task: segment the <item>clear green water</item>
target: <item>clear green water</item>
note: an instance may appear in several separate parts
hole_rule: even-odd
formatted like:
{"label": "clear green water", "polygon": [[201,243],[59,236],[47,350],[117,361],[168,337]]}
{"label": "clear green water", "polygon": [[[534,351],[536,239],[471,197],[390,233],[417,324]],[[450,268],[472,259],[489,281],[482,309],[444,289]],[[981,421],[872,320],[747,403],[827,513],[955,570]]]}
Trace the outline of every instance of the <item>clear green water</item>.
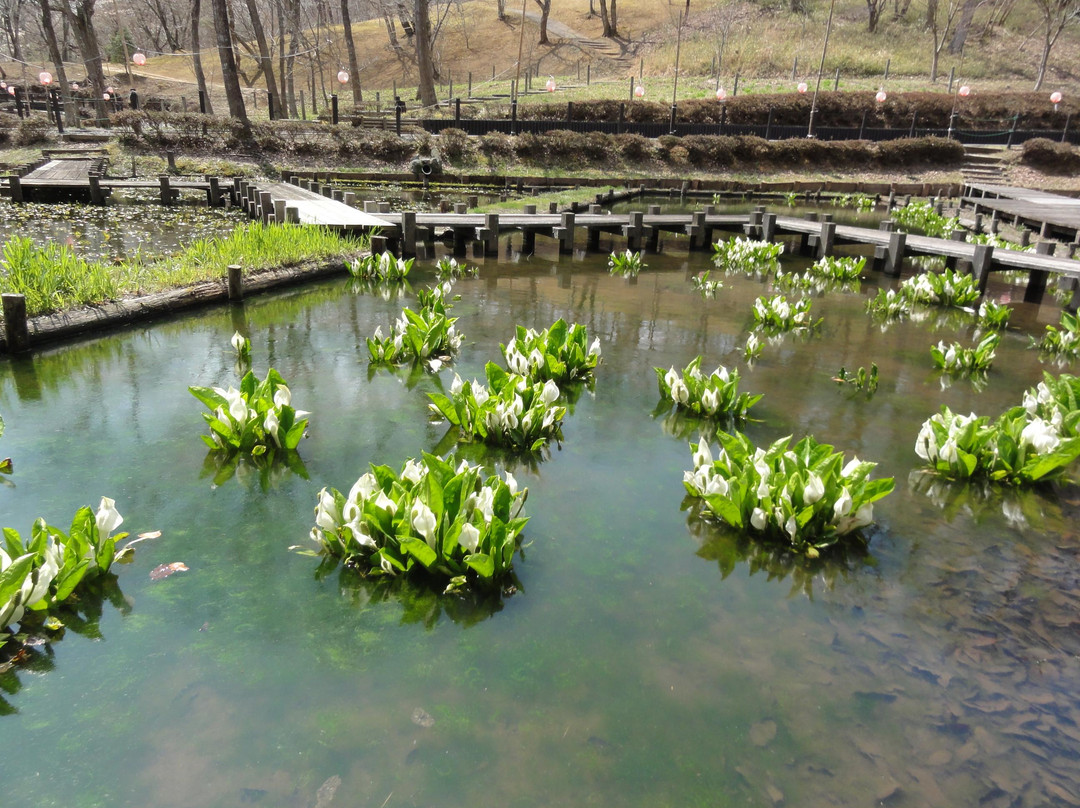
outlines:
{"label": "clear green water", "polygon": [[[560,316],[586,324],[605,351],[594,392],[582,395],[564,425],[565,443],[536,467],[512,467],[530,489],[528,547],[516,566],[521,591],[497,604],[477,604],[357,581],[287,550],[306,539],[319,487],[347,488],[371,461],[394,465],[439,445],[446,428],[428,422],[425,394],[453,378],[368,372],[364,338],[395,317],[403,302],[350,293],[343,279],[42,352],[30,360],[0,362],[0,409],[7,424],[0,451],[16,461],[12,485],[0,488],[2,524],[26,530],[38,514],[62,524],[78,506],[112,495],[132,532],[163,530],[119,571],[111,601],[86,600],[63,640],[37,647],[32,662],[0,677],[4,808],[56,806],[519,806],[872,805],[1045,804],[1058,792],[1076,795],[1080,677],[1077,606],[1080,492],[1073,484],[1019,498],[910,484],[917,427],[941,404],[996,415],[1041,375],[1024,333],[1007,335],[985,392],[959,381],[944,390],[928,359],[931,341],[971,337],[966,328],[928,320],[881,327],[862,312],[869,289],[814,300],[825,325],[816,337],[781,339],[749,370],[740,362],[749,310],[762,282],[732,276],[716,300],[702,301],[688,282],[708,261],[674,247],[633,282],[607,276],[604,256],[558,261],[553,253],[483,264],[480,279],[458,282],[456,311],[467,340],[455,368],[476,377],[517,323],[544,327]],[[682,511],[682,473],[691,463],[686,441],[651,413],[658,401],[653,366],[683,365],[697,355],[744,370],[744,388],[766,394],[748,431],[759,441],[805,432],[871,460],[898,481],[895,493],[879,504],[869,555],[804,570],[739,542]],[[214,489],[204,468],[203,421],[186,385],[227,383],[233,375],[228,339],[236,327],[251,335],[257,371],[273,363],[291,383],[294,404],[314,412],[301,452],[308,475],[244,473]],[[836,389],[831,374],[873,361],[881,367],[882,387],[869,402]],[[191,571],[152,583],[150,569],[183,560]],[[1057,314],[1023,310],[1028,323]]]}

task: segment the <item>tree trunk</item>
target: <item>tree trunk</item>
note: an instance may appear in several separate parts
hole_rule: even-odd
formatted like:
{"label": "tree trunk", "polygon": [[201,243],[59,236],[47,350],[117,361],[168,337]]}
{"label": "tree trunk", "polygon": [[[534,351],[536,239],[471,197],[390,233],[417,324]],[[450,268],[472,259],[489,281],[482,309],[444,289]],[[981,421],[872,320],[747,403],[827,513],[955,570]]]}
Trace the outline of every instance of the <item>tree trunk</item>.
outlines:
{"label": "tree trunk", "polygon": [[[500,22],[505,21],[506,17],[505,6],[505,0],[497,0],[497,18]],[[590,0],[591,4],[592,0]]]}
{"label": "tree trunk", "polygon": [[273,68],[273,60],[262,23],[261,16],[254,0],[246,0],[247,7],[251,20],[252,28],[257,44],[259,52],[259,61],[265,79],[267,91],[274,99],[278,110],[282,109],[280,96]]}
{"label": "tree trunk", "polygon": [[353,36],[351,19],[348,6],[348,0],[341,0],[341,10],[343,30],[349,67],[351,93],[353,98],[353,108],[358,107],[362,100],[362,96],[359,65],[357,59],[355,43]]}
{"label": "tree trunk", "polygon": [[12,3],[5,8],[3,16],[3,27],[10,44],[12,59],[17,63],[23,62],[22,40],[20,35],[22,27],[21,22],[20,3]]}
{"label": "tree trunk", "polygon": [[383,17],[388,36],[389,43],[395,52],[401,49],[397,38],[396,27],[392,16],[386,13]]}
{"label": "tree trunk", "polygon": [[201,0],[193,0],[192,5],[191,36],[192,65],[196,80],[198,90],[205,100],[205,110],[207,114],[213,114],[212,104],[201,62],[200,43],[200,28]]}
{"label": "tree trunk", "polygon": [[[297,64],[296,59],[299,49],[299,36],[300,16],[298,0],[288,0],[288,5],[286,21],[289,28],[289,40],[288,53],[286,57],[286,72],[291,105],[293,109],[293,116],[295,116],[296,92],[295,88]],[[310,101],[315,104],[315,98],[313,94]]]}
{"label": "tree trunk", "polygon": [[612,24],[607,4],[607,0],[599,0],[600,4],[600,15],[603,27],[603,31],[602,36],[606,38],[613,38],[618,35]]}
{"label": "tree trunk", "polygon": [[953,37],[949,44],[948,51],[953,54],[960,53],[964,47],[969,29],[976,10],[982,0],[965,0],[960,19],[955,30]]}
{"label": "tree trunk", "polygon": [[536,0],[537,5],[541,8],[541,13],[538,44],[542,45],[546,45],[550,44],[547,34],[547,27],[550,10],[551,0]]}
{"label": "tree trunk", "polygon": [[42,16],[42,30],[56,74],[57,84],[61,91],[64,100],[65,122],[68,126],[78,126],[77,106],[68,89],[69,85],[64,65],[52,20],[52,14],[48,0],[40,0],[40,5]]}
{"label": "tree trunk", "polygon": [[241,136],[244,141],[251,141],[252,134],[239,81],[239,77],[233,47],[233,41],[226,0],[211,0],[217,44],[222,70],[223,83],[228,104],[230,116],[237,119],[241,126]]}
{"label": "tree trunk", "polygon": [[74,7],[67,1],[60,7],[71,24],[73,33],[82,56],[88,80],[94,92],[96,116],[100,124],[105,125],[108,120],[105,109],[103,97],[106,87],[102,65],[102,56],[93,22],[93,17],[95,0],[77,0]]}
{"label": "tree trunk", "polygon": [[415,17],[414,22],[415,30],[414,37],[419,75],[419,81],[418,92],[421,104],[426,107],[434,107],[437,103],[434,75],[435,75],[431,48],[431,25],[429,13],[429,0],[414,0]]}

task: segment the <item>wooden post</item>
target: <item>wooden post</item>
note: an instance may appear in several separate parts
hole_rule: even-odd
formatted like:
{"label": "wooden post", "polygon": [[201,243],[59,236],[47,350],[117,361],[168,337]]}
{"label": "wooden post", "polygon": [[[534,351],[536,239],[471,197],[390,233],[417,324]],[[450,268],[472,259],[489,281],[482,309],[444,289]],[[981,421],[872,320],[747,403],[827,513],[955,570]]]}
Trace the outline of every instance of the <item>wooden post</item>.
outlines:
{"label": "wooden post", "polygon": [[208,179],[209,184],[208,199],[209,207],[218,207],[221,199],[220,190],[220,181],[218,177],[214,176],[210,176]]}
{"label": "wooden post", "polygon": [[297,206],[293,205],[287,205],[285,211],[285,219],[287,223],[299,224],[299,211]]}
{"label": "wooden post", "polygon": [[891,232],[889,241],[888,252],[883,270],[884,274],[893,277],[898,277],[901,275],[906,245],[906,233],[900,232]]}
{"label": "wooden post", "polygon": [[160,195],[160,200],[162,205],[167,206],[171,205],[172,195],[170,187],[170,180],[168,174],[159,175]]}
{"label": "wooden post", "polygon": [[416,255],[417,234],[416,215],[416,211],[403,211],[401,215],[401,251],[403,256],[412,256]]}
{"label": "wooden post", "polygon": [[242,269],[240,265],[229,265],[227,269],[228,297],[230,301],[240,301],[243,297],[243,290]]}
{"label": "wooden post", "polygon": [[634,252],[641,250],[643,223],[644,214],[639,211],[633,211],[628,214],[628,223],[623,226],[623,233],[627,241],[627,249]]}
{"label": "wooden post", "polygon": [[487,237],[484,243],[484,256],[498,256],[499,222],[499,214],[495,213],[485,214],[485,229],[487,232]]}
{"label": "wooden post", "polygon": [[[1024,302],[1031,303],[1040,303],[1044,294],[1049,276],[1049,270],[1031,270],[1029,274],[1029,280],[1024,297]],[[1036,254],[1050,256],[1054,253],[1055,242],[1051,241],[1039,241],[1036,246]]]}
{"label": "wooden post", "polygon": [[4,293],[0,296],[4,318],[7,352],[12,353],[24,353],[30,351],[30,340],[27,326],[25,297],[21,294]]}
{"label": "wooden post", "polygon": [[18,174],[13,173],[8,175],[10,192],[13,203],[24,203],[24,197],[21,185],[21,179]]}
{"label": "wooden post", "polygon": [[563,254],[572,254],[575,240],[575,221],[576,215],[572,212],[563,212],[561,219],[562,235],[560,241],[560,245],[559,252]]}
{"label": "wooden post", "polygon": [[771,213],[766,213],[763,217],[762,236],[763,240],[771,242],[775,239],[777,214]]}
{"label": "wooden post", "polygon": [[260,191],[258,194],[258,210],[261,216],[262,221],[269,222],[274,208],[271,193],[267,191]]}
{"label": "wooden post", "polygon": [[350,207],[354,207],[356,200],[356,193],[351,191],[346,191],[343,196],[343,203]]}
{"label": "wooden post", "polygon": [[691,214],[690,235],[690,250],[700,250],[705,248],[707,244],[705,237],[705,211],[695,211]]}
{"label": "wooden post", "polygon": [[822,221],[821,228],[817,248],[817,257],[819,258],[831,255],[834,246],[836,225],[834,221]]}
{"label": "wooden post", "polygon": [[286,201],[283,199],[274,199],[272,203],[273,205],[273,222],[280,224],[285,222],[285,213]]}
{"label": "wooden post", "polygon": [[92,204],[97,205],[102,205],[106,202],[100,186],[100,178],[98,174],[91,172],[88,176],[89,191]]}
{"label": "wooden post", "polygon": [[974,245],[972,260],[972,273],[977,280],[980,293],[984,293],[989,280],[990,270],[992,265],[993,245]]}

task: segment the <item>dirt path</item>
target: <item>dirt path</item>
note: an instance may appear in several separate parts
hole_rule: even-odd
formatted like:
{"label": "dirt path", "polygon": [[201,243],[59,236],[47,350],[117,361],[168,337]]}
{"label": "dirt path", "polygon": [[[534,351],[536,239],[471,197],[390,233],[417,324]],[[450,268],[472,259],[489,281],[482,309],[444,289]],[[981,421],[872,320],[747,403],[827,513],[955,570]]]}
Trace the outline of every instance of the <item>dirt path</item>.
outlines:
{"label": "dirt path", "polygon": [[[547,26],[548,33],[563,40],[595,58],[609,59],[613,67],[612,72],[631,71],[633,67],[633,58],[628,51],[627,43],[616,39],[600,38],[591,38],[575,30],[563,23],[549,18]],[[538,12],[526,11],[524,16],[529,20],[539,25],[541,16]]]}

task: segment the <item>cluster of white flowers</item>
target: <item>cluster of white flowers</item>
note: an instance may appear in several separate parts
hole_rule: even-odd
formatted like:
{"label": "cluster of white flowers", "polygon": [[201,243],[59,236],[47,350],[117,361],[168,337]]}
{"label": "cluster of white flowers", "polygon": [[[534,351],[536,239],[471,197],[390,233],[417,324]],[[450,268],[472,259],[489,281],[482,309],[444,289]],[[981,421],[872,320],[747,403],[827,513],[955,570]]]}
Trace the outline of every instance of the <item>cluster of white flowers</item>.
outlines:
{"label": "cluster of white flowers", "polygon": [[377,256],[371,256],[355,259],[350,266],[350,273],[356,277],[379,280],[404,280],[412,269],[413,260],[396,258],[392,253],[387,251]]}
{"label": "cluster of white flowers", "polygon": [[784,244],[765,241],[759,241],[741,237],[725,241],[721,241],[714,245],[714,262],[717,266],[726,270],[739,270],[749,272],[773,266],[784,250]]}
{"label": "cluster of white flowers", "polygon": [[760,297],[755,300],[753,307],[753,313],[755,320],[758,324],[785,329],[791,329],[810,326],[810,298],[803,298],[792,304],[782,295],[776,295],[770,298],[766,297]]}
{"label": "cluster of white flowers", "polygon": [[[757,447],[742,468],[735,464],[722,446],[718,447],[718,453],[715,459],[706,439],[702,436],[693,454],[694,470],[684,472],[684,483],[691,492],[703,498],[728,495],[732,479],[743,478],[752,466],[750,482],[755,484],[754,493],[758,501],[750,515],[750,524],[756,531],[765,531],[771,519],[787,533],[793,543],[798,536],[797,511],[802,507],[812,506],[822,501],[827,493],[825,483],[818,474],[808,470],[802,475],[786,475],[771,466],[764,449]],[[867,502],[853,513],[853,499],[851,491],[845,481],[854,481],[862,469],[863,463],[856,456],[840,471],[840,489],[833,502],[830,522],[839,534],[845,534],[873,523],[873,502]],[[790,449],[782,457],[791,463],[798,464],[798,457]],[[792,487],[792,480],[801,480],[803,475],[805,479],[797,491]],[[793,504],[793,499],[802,504]]]}
{"label": "cluster of white flowers", "polygon": [[[228,408],[218,407],[214,416],[223,423],[231,423],[237,432],[241,432],[249,421],[259,417],[257,410],[251,407],[241,392],[231,386],[226,389],[214,386],[213,391],[227,400]],[[273,406],[268,409],[263,419],[262,427],[280,447],[281,443],[279,435],[281,409],[291,405],[291,392],[285,384],[277,384],[273,398]],[[295,416],[297,420],[305,417],[311,413],[298,409]],[[213,432],[212,437],[223,445],[220,434]]]}
{"label": "cluster of white flowers", "polygon": [[920,273],[902,282],[900,286],[900,294],[908,298],[911,302],[931,305],[954,306],[964,306],[973,303],[980,295],[973,276],[946,270],[942,272],[926,272]]}
{"label": "cluster of white flowers", "polygon": [[[980,419],[974,412],[966,416],[946,411],[937,413],[923,423],[915,443],[915,452],[921,459],[933,465],[940,459],[952,465],[958,461],[958,446],[957,439],[970,424]],[[934,428],[935,424],[945,429],[945,440],[938,446],[938,437]]]}

